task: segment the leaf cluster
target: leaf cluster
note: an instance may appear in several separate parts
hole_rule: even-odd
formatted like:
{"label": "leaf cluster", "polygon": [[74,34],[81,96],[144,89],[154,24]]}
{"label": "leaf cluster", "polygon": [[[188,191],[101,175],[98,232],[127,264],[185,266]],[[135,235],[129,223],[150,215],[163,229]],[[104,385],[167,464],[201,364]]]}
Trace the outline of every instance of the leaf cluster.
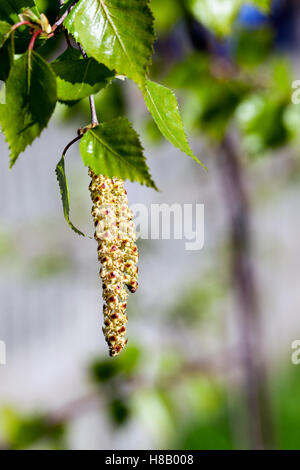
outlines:
{"label": "leaf cluster", "polygon": [[[0,79],[6,81],[5,104],[0,105],[0,124],[10,149],[10,167],[14,165],[20,155],[47,127],[58,102],[72,106],[92,95],[96,95],[117,80],[130,79],[136,83],[154,120],[162,134],[176,147],[199,163],[187,140],[175,95],[171,90],[148,79],[154,45],[154,20],[148,0],[91,0],[67,1],[60,10],[57,2],[51,4],[46,0],[12,0],[0,6]],[[89,166],[95,173],[138,182],[157,189],[150,173],[139,137],[129,121],[123,117],[104,122],[94,122],[82,130],[80,148],[84,164]],[[56,172],[60,187],[65,217],[70,226],[78,233],[83,234],[74,227],[69,218],[70,205],[68,188],[65,170],[64,154],[57,166]],[[53,55],[58,39],[63,40],[62,31],[70,38],[67,49],[53,60]],[[50,25],[56,7],[56,17],[62,20]]]}

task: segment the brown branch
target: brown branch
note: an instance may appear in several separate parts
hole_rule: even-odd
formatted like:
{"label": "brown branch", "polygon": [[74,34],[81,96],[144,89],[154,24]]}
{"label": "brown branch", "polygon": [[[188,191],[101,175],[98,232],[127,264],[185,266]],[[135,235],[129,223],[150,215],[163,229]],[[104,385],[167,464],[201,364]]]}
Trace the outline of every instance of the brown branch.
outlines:
{"label": "brown branch", "polygon": [[230,135],[225,135],[220,150],[220,158],[218,164],[223,192],[226,203],[230,229],[231,233],[232,281],[235,291],[239,308],[239,314],[241,341],[241,355],[244,363],[245,385],[244,389],[248,418],[249,435],[252,449],[263,449],[262,426],[259,400],[258,377],[258,371],[256,362],[257,344],[259,340],[257,336],[258,325],[257,320],[256,290],[251,255],[249,210],[241,167],[235,147]]}
{"label": "brown branch", "polygon": [[98,405],[101,394],[100,388],[86,394],[80,397],[73,400],[54,411],[47,414],[45,419],[47,424],[51,427],[57,425],[61,423],[70,421],[83,414],[87,412],[91,408]]}
{"label": "brown branch", "polygon": [[[252,255],[250,217],[242,166],[232,138],[227,134],[222,143],[220,149],[221,159],[217,166],[220,172],[221,183],[223,188],[224,200],[228,213],[228,219],[231,232],[232,256],[232,263],[231,272],[233,285],[239,308],[240,331],[242,348],[241,355],[244,364],[245,384],[244,391],[245,395],[249,440],[253,449],[262,449],[264,445],[264,438],[270,448],[273,443],[271,416],[269,406],[264,365],[261,350],[260,326],[258,317],[257,294],[255,279],[255,274],[252,263]],[[189,14],[184,1],[181,1],[184,11],[188,35],[195,50],[203,52],[203,47],[213,60],[219,60],[218,53],[212,45],[210,32],[201,29],[202,39],[200,43],[197,30],[193,27],[193,19]],[[227,66],[239,76],[239,71],[236,66],[232,67],[231,61],[227,59]]]}

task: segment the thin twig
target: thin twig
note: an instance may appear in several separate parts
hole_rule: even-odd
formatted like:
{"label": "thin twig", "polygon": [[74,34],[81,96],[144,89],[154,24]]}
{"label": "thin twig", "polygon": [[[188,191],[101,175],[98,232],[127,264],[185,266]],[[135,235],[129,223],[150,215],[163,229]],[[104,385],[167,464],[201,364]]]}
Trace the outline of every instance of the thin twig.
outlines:
{"label": "thin twig", "polygon": [[43,31],[42,30],[38,30],[34,33],[29,45],[29,49],[30,51],[33,50],[35,42],[38,37]]}
{"label": "thin twig", "polygon": [[78,2],[78,0],[75,0],[70,6],[63,14],[54,24],[52,28],[54,30],[60,26],[61,26],[64,21],[69,14],[76,5]]}
{"label": "thin twig", "polygon": [[88,57],[86,53],[80,43],[78,43],[78,45],[80,49],[81,53],[84,58],[85,59],[86,59],[87,61]]}
{"label": "thin twig", "polygon": [[33,26],[31,22],[27,21],[24,21],[17,23],[13,25],[10,31],[11,32],[15,31],[18,28],[24,25],[29,25]]}
{"label": "thin twig", "polygon": [[89,98],[91,113],[91,115],[92,125],[96,127],[97,126],[99,125],[99,121],[98,121],[96,109],[94,97],[93,95],[90,95]]}
{"label": "thin twig", "polygon": [[[90,95],[89,98],[91,114],[91,119],[92,125],[96,127],[97,126],[99,125],[96,109],[94,97],[93,95]],[[88,57],[86,53],[80,43],[78,43],[78,45],[82,54],[82,55],[86,61],[88,58]]]}
{"label": "thin twig", "polygon": [[67,145],[63,151],[63,152],[62,156],[64,157],[71,146],[78,141],[83,137],[83,134],[81,134],[79,135],[70,142]]}

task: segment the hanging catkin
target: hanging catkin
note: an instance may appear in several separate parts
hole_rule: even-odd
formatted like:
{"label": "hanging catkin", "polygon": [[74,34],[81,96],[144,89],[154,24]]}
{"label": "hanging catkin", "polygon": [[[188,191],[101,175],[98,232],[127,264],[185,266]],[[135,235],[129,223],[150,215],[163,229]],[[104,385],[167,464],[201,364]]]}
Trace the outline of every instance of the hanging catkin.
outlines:
{"label": "hanging catkin", "polygon": [[110,356],[117,356],[125,346],[127,342],[126,335],[126,326],[128,319],[126,312],[128,292],[126,287],[133,293],[138,289],[137,274],[138,251],[136,245],[136,235],[132,212],[128,207],[128,200],[123,181],[117,178],[108,178],[102,175],[97,176],[90,168],[89,173],[91,179],[90,190],[93,203],[92,214],[95,226],[95,238],[98,244],[98,258],[102,265],[100,272],[103,290],[104,335],[109,347]]}

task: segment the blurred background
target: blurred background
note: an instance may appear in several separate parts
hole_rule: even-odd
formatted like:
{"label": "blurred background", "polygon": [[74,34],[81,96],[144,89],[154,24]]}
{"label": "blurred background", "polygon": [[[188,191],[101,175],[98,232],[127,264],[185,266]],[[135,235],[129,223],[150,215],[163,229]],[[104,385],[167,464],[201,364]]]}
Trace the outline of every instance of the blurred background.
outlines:
{"label": "blurred background", "polygon": [[[100,120],[107,120],[123,114],[128,115],[141,135],[152,174],[160,192],[133,184],[127,184],[129,203],[205,204],[205,245],[201,251],[185,251],[185,240],[140,240],[140,289],[129,301],[129,342],[126,351],[117,359],[109,359],[102,332],[102,296],[95,240],[75,235],[64,222],[59,192],[54,170],[63,148],[90,119],[88,99],[69,107],[60,104],[48,129],[20,158],[12,171],[8,171],[8,147],[0,134],[0,339],[6,343],[7,365],[0,365],[0,447],[19,449],[300,449],[299,423],[300,419],[300,367],[291,362],[292,342],[300,338],[299,241],[300,105],[292,104],[292,82],[300,78],[300,3],[295,0],[272,1],[272,13],[268,14],[241,0],[151,0],[157,37],[151,77],[176,90],[187,130],[194,152],[208,168],[208,172],[163,140],[146,110],[141,93],[133,84],[118,80],[95,98]],[[93,235],[87,173],[75,145],[68,155],[66,164],[70,188],[72,221],[87,234]],[[58,2],[39,0],[40,7],[52,21],[57,14]],[[61,37],[56,54],[50,49],[43,53],[51,60],[67,47]]]}

